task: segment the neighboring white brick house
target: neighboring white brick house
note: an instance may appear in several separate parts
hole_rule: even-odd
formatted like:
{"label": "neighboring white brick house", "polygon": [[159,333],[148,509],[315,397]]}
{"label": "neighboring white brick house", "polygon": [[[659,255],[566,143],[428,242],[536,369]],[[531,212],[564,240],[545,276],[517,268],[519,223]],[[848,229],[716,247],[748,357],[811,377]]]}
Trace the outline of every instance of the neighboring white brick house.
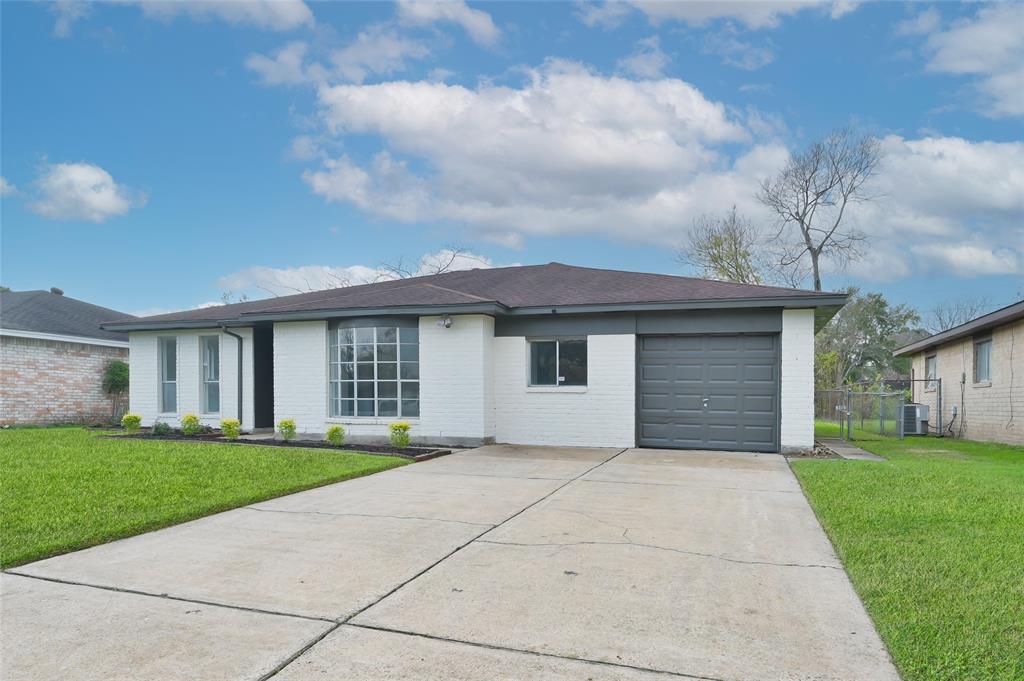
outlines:
{"label": "neighboring white brick house", "polygon": [[[1024,301],[901,349],[896,353],[912,356],[913,377],[917,379],[941,378],[942,398],[941,420],[945,434],[973,440],[1024,444]],[[931,428],[938,428],[938,390],[915,380],[913,401],[929,405]],[[980,350],[988,357],[980,359],[980,364],[988,366],[988,375],[979,378],[976,366],[979,362],[978,345],[987,342],[989,348]],[[935,371],[929,376],[930,367]]]}
{"label": "neighboring white brick house", "polygon": [[[321,437],[332,424],[344,425],[350,442],[386,440],[390,422],[409,420],[414,443],[476,444],[494,442],[543,445],[637,447],[642,427],[655,422],[671,446],[691,446],[692,420],[707,422],[697,443],[720,449],[741,449],[728,433],[764,432],[756,451],[806,449],[813,446],[813,340],[815,331],[846,299],[840,295],[805,292],[771,289],[770,304],[704,305],[661,308],[616,309],[579,312],[567,305],[512,315],[491,289],[471,289],[450,274],[422,279],[446,284],[393,282],[278,299],[264,312],[254,303],[192,311],[179,322],[165,317],[131,324],[131,343],[131,408],[149,425],[158,420],[178,425],[183,414],[195,413],[212,426],[222,418],[237,416],[237,343],[228,332],[243,336],[242,428],[266,428],[290,417],[304,437]],[[220,410],[203,414],[204,340],[212,336],[219,345]],[[650,275],[617,274],[653,279],[659,287],[680,285],[747,296],[762,290],[754,287]],[[649,356],[642,360],[639,342],[666,336],[684,340],[665,366]],[[557,287],[537,283],[538,269],[520,267],[539,296],[559,295]],[[715,360],[719,348],[746,348],[745,333],[761,354],[731,354]],[[623,282],[581,281],[571,295],[591,284],[603,297]],[[339,303],[325,312],[306,309],[309,300],[322,308],[326,295],[340,296]],[[486,284],[489,277],[508,277],[508,271],[464,273]],[[542,266],[542,275],[566,276],[565,266]],[[575,277],[608,271],[570,269]],[[693,345],[684,339],[695,335],[709,341]],[[642,390],[637,378],[644,369],[649,379]],[[637,408],[641,397],[653,405],[669,405]],[[628,285],[619,297],[634,295]]]}

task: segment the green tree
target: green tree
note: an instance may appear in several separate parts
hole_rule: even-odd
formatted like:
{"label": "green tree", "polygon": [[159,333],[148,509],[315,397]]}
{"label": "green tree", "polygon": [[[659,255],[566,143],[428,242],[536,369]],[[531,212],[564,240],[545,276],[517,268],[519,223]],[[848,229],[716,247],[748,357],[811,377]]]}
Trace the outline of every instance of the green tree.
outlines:
{"label": "green tree", "polygon": [[849,288],[850,300],[816,337],[816,362],[821,365],[821,370],[816,369],[816,379],[835,381],[830,385],[821,385],[817,387],[833,387],[857,381],[874,381],[895,376],[906,372],[906,363],[899,363],[892,356],[893,351],[903,343],[907,337],[920,332],[920,317],[914,309],[902,304],[896,305],[890,304],[881,293],[861,293],[855,288]]}
{"label": "green tree", "polygon": [[111,420],[115,423],[118,419],[118,413],[121,409],[126,407],[125,400],[129,390],[129,365],[121,360],[115,359],[108,362],[104,370],[102,381],[102,389],[111,402]]}
{"label": "green tree", "polygon": [[722,217],[704,215],[695,219],[687,240],[677,253],[677,261],[699,269],[702,277],[716,280],[750,284],[764,284],[766,264],[761,255],[765,252],[761,235],[753,223],[738,214],[735,206]]}

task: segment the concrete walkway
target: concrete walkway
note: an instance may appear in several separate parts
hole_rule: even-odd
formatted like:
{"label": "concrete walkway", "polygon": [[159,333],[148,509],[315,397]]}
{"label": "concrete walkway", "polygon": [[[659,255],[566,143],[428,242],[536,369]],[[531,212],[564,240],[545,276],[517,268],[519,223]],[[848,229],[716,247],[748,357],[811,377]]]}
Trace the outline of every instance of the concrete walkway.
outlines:
{"label": "concrete walkway", "polygon": [[855,446],[844,440],[840,439],[827,438],[818,440],[819,444],[823,445],[845,459],[852,460],[882,461],[886,461],[886,459]]}
{"label": "concrete walkway", "polygon": [[783,458],[776,455],[490,446],[230,511],[174,527],[16,568],[0,578],[0,615],[3,619],[0,675],[4,679],[391,679],[651,679],[676,677],[714,679],[898,679],[889,657]]}

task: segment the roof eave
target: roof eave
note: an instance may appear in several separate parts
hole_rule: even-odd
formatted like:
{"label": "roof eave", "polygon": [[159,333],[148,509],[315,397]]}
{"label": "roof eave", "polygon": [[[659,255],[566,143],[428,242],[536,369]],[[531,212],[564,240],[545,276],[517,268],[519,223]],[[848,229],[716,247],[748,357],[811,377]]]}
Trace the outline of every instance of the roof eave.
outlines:
{"label": "roof eave", "polygon": [[246,326],[258,322],[319,320],[368,316],[431,316],[443,314],[479,314],[516,316],[546,314],[575,314],[617,312],[662,311],[680,311],[704,309],[731,309],[773,307],[791,309],[816,309],[816,330],[829,320],[847,301],[847,294],[823,294],[819,296],[793,296],[601,304],[534,306],[511,308],[496,302],[476,303],[391,306],[367,308],[330,308],[326,309],[244,313],[230,319],[149,321],[140,320],[104,323],[101,328],[114,331],[136,331],[208,328],[222,326]]}
{"label": "roof eave", "polygon": [[943,331],[897,349],[893,351],[893,356],[897,357],[915,354],[937,348],[942,345],[971,336],[1024,319],[1024,300],[1001,309],[992,312],[950,329]]}

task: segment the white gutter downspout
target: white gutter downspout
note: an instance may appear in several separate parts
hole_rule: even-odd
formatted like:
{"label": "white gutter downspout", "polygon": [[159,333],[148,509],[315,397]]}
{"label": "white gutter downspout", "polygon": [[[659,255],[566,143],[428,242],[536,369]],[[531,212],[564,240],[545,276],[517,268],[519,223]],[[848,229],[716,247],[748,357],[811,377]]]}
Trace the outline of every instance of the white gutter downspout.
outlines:
{"label": "white gutter downspout", "polygon": [[243,422],[243,343],[243,337],[229,330],[223,324],[221,328],[224,333],[237,339],[238,346],[237,353],[237,417],[240,424]]}

